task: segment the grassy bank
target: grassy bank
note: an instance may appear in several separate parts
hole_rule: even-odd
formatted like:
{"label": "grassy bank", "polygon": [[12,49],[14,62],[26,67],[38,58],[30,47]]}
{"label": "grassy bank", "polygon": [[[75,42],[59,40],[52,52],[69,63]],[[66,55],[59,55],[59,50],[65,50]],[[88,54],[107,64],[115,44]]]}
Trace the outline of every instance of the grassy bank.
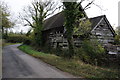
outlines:
{"label": "grassy bank", "polygon": [[13,43],[7,42],[3,39],[1,39],[0,42],[0,46],[4,47],[5,46],[17,44],[23,44],[21,43]]}
{"label": "grassy bank", "polygon": [[84,62],[72,59],[70,60],[61,58],[61,57],[51,54],[47,54],[40,52],[36,51],[33,49],[32,48],[32,47],[26,45],[22,45],[18,47],[20,48],[19,49],[27,53],[28,54],[29,54],[35,57],[39,58],[45,62],[50,64],[58,68],[63,71],[68,72],[76,76],[78,76],[86,78],[118,78],[118,72],[117,70],[113,70],[104,68],[98,67],[83,63]]}
{"label": "grassy bank", "polygon": [[17,44],[22,44],[20,43],[6,43],[2,46],[4,47],[5,46]]}

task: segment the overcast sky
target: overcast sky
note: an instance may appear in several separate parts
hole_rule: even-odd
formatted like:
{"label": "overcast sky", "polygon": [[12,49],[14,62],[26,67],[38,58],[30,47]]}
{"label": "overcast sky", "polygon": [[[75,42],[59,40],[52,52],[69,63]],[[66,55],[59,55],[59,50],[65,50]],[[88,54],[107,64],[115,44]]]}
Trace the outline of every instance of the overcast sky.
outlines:
{"label": "overcast sky", "polygon": [[[87,9],[86,12],[89,18],[90,17],[94,17],[102,15],[106,15],[107,18],[112,26],[116,26],[114,28],[118,26],[118,3],[120,0],[95,0],[95,1],[94,3],[98,5],[102,8],[102,10],[98,7],[94,5],[91,5],[91,8]],[[4,3],[5,1],[8,5],[10,9],[12,16],[13,19],[17,19],[17,16],[18,18],[20,12],[22,12],[22,9],[26,6],[30,4],[32,0],[4,0]],[[19,27],[17,27],[12,31],[19,31],[19,33],[22,29],[25,33],[26,31],[27,33],[28,27],[24,27],[19,24],[17,24],[15,25]],[[89,0],[86,0],[86,1],[82,3],[83,8],[86,4],[87,4]]]}

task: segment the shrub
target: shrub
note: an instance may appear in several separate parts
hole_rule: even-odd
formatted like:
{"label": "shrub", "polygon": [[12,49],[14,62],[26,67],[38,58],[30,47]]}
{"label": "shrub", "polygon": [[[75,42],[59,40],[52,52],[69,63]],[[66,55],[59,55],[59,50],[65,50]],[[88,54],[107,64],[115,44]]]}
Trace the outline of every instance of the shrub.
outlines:
{"label": "shrub", "polygon": [[55,48],[52,47],[48,45],[44,45],[46,46],[42,47],[42,51],[45,53],[56,54],[54,55],[60,56],[65,58],[69,58],[69,53],[68,49],[60,48],[62,47],[58,46]]}
{"label": "shrub", "polygon": [[114,43],[118,45],[120,45],[120,35],[116,35],[115,38],[115,42]]}
{"label": "shrub", "polygon": [[77,57],[86,63],[90,63],[90,56],[86,53],[82,47],[81,48],[77,48],[75,49],[76,55]]}
{"label": "shrub", "polygon": [[7,39],[8,37],[8,35],[4,34],[2,34],[2,39]]}
{"label": "shrub", "polygon": [[106,57],[105,50],[100,44],[96,41],[93,42],[88,40],[84,40],[82,43],[82,44],[81,48],[76,49],[75,52],[76,50],[76,55],[82,60],[87,63],[93,64],[97,64],[95,65],[100,64],[101,64],[102,61],[103,63],[103,59],[104,61]]}
{"label": "shrub", "polygon": [[16,43],[21,43],[27,41],[28,39],[26,36],[22,35],[12,35],[8,36],[7,40],[6,38],[7,42]]}
{"label": "shrub", "polygon": [[69,55],[69,50],[67,49],[62,49],[61,56],[65,58],[70,58]]}
{"label": "shrub", "polygon": [[42,47],[42,51],[46,53],[51,53],[55,52],[53,48],[51,47],[49,46],[51,45],[46,45],[46,44]]}
{"label": "shrub", "polygon": [[24,42],[23,40],[23,44],[30,45],[32,43],[31,39],[30,41],[28,37]]}

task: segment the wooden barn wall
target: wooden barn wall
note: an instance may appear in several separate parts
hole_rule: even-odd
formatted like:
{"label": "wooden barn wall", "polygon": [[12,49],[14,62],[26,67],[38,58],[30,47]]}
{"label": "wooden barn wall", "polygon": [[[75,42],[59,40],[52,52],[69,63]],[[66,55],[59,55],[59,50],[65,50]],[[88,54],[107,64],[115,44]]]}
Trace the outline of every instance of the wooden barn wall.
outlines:
{"label": "wooden barn wall", "polygon": [[[64,36],[63,31],[64,33],[64,27],[58,27],[51,29],[43,32],[44,39],[45,43],[50,45],[50,46],[55,48],[59,46],[59,47],[66,48],[67,48],[68,45],[67,40]],[[91,32],[93,35],[92,37],[91,35],[91,40],[96,40],[96,39],[101,43],[104,45],[108,44],[109,43],[114,42],[114,36],[109,26],[111,25],[108,25],[104,19],[103,19],[99,25]],[[74,37],[74,44],[77,48],[78,47],[80,46],[82,41],[81,40],[81,39],[76,37],[75,39]]]}
{"label": "wooden barn wall", "polygon": [[92,39],[97,38],[99,41],[100,42],[104,44],[108,44],[109,43],[114,42],[114,36],[109,26],[111,26],[107,24],[104,19],[103,19],[101,23],[92,31],[92,33],[94,36],[95,37],[92,36]]}

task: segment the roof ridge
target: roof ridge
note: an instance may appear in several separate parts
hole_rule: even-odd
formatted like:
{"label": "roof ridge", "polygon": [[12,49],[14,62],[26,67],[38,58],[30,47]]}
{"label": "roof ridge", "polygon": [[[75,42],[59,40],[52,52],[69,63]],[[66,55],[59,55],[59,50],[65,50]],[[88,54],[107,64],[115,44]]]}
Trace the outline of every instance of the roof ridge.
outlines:
{"label": "roof ridge", "polygon": [[98,16],[89,18],[90,19],[102,17],[106,17],[106,15],[102,15]]}
{"label": "roof ridge", "polygon": [[46,19],[45,20],[45,21],[49,19],[62,13],[63,12],[59,12],[55,14]]}

